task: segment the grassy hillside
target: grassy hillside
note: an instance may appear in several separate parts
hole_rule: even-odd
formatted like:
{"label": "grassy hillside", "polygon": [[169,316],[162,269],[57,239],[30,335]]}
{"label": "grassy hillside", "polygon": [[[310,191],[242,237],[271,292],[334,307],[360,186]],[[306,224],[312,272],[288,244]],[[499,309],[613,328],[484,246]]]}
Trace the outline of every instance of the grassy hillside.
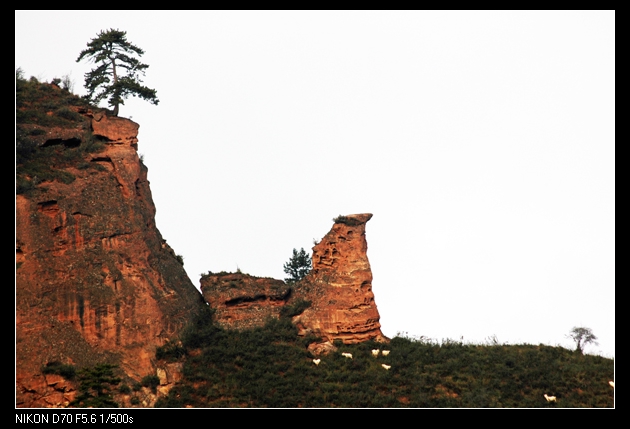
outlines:
{"label": "grassy hillside", "polygon": [[[546,407],[614,407],[614,392],[607,382],[614,379],[614,361],[600,356],[586,355],[559,347],[540,345],[474,345],[447,341],[439,344],[400,337],[393,338],[388,345],[371,342],[354,345],[338,345],[338,351],[322,357],[319,366],[313,363],[313,356],[305,349],[309,339],[299,338],[289,318],[268,321],[265,327],[241,332],[224,330],[213,323],[210,316],[198,320],[183,336],[181,345],[171,345],[158,350],[158,358],[185,361],[183,383],[172,389],[168,397],[158,402],[157,407],[421,407],[466,407],[470,408],[493,407],[531,408]],[[389,356],[372,357],[371,349],[390,350]],[[557,396],[557,403],[547,403],[544,394]],[[352,353],[353,359],[342,357],[341,352]],[[392,365],[389,370],[383,369],[382,364]]]}

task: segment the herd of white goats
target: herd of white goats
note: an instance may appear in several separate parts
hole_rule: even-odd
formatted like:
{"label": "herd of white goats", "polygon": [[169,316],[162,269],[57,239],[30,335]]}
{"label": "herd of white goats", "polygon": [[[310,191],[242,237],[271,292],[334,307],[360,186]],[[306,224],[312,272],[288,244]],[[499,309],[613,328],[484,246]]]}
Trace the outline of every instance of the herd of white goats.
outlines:
{"label": "herd of white goats", "polygon": [[[371,352],[374,357],[378,357],[379,353],[382,353],[383,357],[389,355],[390,351],[386,350],[373,349]],[[549,402],[557,402],[556,396],[550,396],[544,393],[544,398]],[[348,359],[352,359],[353,357],[351,353],[343,352],[340,354]],[[319,365],[322,360],[318,358],[312,360],[315,365]],[[389,370],[391,367],[391,365],[383,364],[381,365],[385,370]],[[614,381],[609,381],[609,385],[614,389]]]}
{"label": "herd of white goats", "polygon": [[[371,352],[374,357],[378,357],[379,353],[382,353],[383,356],[387,356],[390,352],[389,350],[385,350],[373,349]],[[352,359],[353,357],[351,353],[343,352],[342,351],[341,355],[349,359]],[[313,363],[316,365],[320,365],[321,359],[313,359]],[[384,364],[381,365],[384,369],[389,370],[391,367],[391,365]]]}

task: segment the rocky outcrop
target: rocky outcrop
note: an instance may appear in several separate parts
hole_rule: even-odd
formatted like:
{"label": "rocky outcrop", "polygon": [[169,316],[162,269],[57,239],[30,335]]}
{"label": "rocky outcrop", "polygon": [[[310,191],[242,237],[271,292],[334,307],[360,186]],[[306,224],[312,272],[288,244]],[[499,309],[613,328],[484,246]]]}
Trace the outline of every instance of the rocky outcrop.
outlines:
{"label": "rocky outcrop", "polygon": [[340,340],[345,343],[357,343],[369,340],[385,341],[389,340],[380,331],[379,315],[372,290],[372,272],[367,256],[367,242],[365,236],[365,226],[372,214],[357,214],[337,217],[331,230],[313,249],[311,272],[301,281],[293,285],[287,285],[283,281],[269,278],[260,278],[240,273],[224,273],[203,275],[200,280],[203,296],[215,311],[216,322],[227,328],[240,329],[262,326],[268,317],[279,317],[283,306],[296,304],[300,300],[310,301],[311,305],[301,314],[292,318],[302,336],[313,335],[322,339],[311,345],[311,351],[318,353],[333,349],[333,340]]}
{"label": "rocky outcrop", "polygon": [[238,273],[228,273],[208,274],[201,277],[200,282],[202,293],[206,301],[215,311],[215,319],[218,324],[231,329],[245,329],[263,325],[268,317],[279,317],[281,308],[286,304],[290,297],[292,289],[281,280],[258,277],[236,272]]}
{"label": "rocky outcrop", "polygon": [[320,344],[312,344],[311,349],[316,352],[330,349],[334,340],[340,340],[344,343],[358,343],[368,340],[389,341],[380,331],[379,315],[372,290],[372,272],[367,256],[367,243],[365,235],[365,226],[373,214],[355,214],[336,218],[333,227],[323,239],[313,247],[312,270],[295,288],[295,297],[310,300],[312,305],[294,319],[301,335],[312,334],[323,339]]}
{"label": "rocky outcrop", "polygon": [[[156,374],[155,349],[177,335],[182,327],[205,305],[202,296],[190,281],[172,249],[166,244],[155,225],[155,211],[145,167],[137,155],[138,124],[124,118],[112,118],[103,114],[77,109],[86,119],[85,127],[93,130],[93,137],[105,145],[99,152],[82,152],[82,160],[63,170],[75,180],[33,182],[38,187],[16,197],[16,406],[21,407],[42,407],[63,406],[70,398],[70,388],[51,376],[42,374],[42,367],[52,361],[75,365],[79,368],[101,362],[117,363],[131,381]],[[40,146],[45,147],[56,141],[61,142],[60,151],[83,147],[85,134],[74,131],[63,133],[50,128],[34,134],[45,137]],[[71,137],[72,146],[65,144]]]}

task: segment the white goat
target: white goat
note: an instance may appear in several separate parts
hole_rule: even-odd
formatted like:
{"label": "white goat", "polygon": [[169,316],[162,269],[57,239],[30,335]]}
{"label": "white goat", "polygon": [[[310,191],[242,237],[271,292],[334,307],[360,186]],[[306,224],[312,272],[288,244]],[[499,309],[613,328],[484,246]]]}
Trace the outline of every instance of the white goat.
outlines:
{"label": "white goat", "polygon": [[609,385],[614,388],[614,381],[609,381]]}
{"label": "white goat", "polygon": [[346,352],[340,354],[343,354],[341,355],[347,358],[352,359],[352,354],[350,353],[344,353]]}
{"label": "white goat", "polygon": [[544,396],[548,403],[549,402],[555,402],[553,403],[557,402],[555,396],[549,396],[546,394],[544,394]]}
{"label": "white goat", "polygon": [[381,350],[376,349],[372,349],[374,350],[371,350],[372,355],[375,357],[377,357],[380,351]]}
{"label": "white goat", "polygon": [[383,350],[382,353],[383,356],[387,356],[390,352],[390,350]]}
{"label": "white goat", "polygon": [[321,361],[321,359],[313,359],[313,363],[316,365],[320,365],[319,364]]}
{"label": "white goat", "polygon": [[387,370],[388,370],[392,367],[390,365],[382,364],[382,367]]}

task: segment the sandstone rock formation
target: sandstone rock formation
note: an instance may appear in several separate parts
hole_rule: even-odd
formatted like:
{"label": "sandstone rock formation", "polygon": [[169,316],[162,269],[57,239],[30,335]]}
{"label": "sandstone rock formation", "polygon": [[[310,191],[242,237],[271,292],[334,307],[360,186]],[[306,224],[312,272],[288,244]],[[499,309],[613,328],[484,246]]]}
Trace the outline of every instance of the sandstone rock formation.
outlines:
{"label": "sandstone rock formation", "polygon": [[328,350],[334,340],[340,340],[346,343],[358,343],[368,340],[389,341],[380,331],[379,315],[372,290],[372,272],[367,256],[367,243],[365,235],[365,226],[373,214],[355,214],[336,218],[333,227],[323,239],[313,247],[312,270],[295,288],[295,297],[310,300],[312,306],[293,318],[301,335],[314,334],[322,339],[322,344],[313,344],[312,350],[316,352]]}
{"label": "sandstone rock formation", "polygon": [[340,340],[345,343],[357,343],[372,339],[380,341],[388,340],[380,331],[379,315],[372,290],[372,274],[367,255],[367,242],[365,236],[365,226],[372,214],[356,214],[337,218],[331,230],[313,249],[311,272],[301,281],[291,286],[287,285],[282,281],[269,278],[259,278],[240,273],[207,274],[200,279],[203,296],[214,310],[217,323],[227,328],[240,329],[262,326],[268,317],[279,317],[282,307],[293,304],[300,300],[311,301],[311,307],[292,319],[299,329],[299,335],[314,335],[322,340],[311,345],[311,350],[317,354],[333,348],[333,340]]}
{"label": "sandstone rock formation", "polygon": [[289,300],[292,289],[281,280],[257,277],[241,273],[220,273],[204,275],[200,280],[201,290],[206,301],[215,311],[215,320],[222,326],[232,329],[245,329],[257,326],[262,326],[268,317],[279,317],[280,310]]}
{"label": "sandstone rock formation", "polygon": [[144,376],[156,374],[155,349],[177,335],[179,331],[205,304],[201,295],[190,281],[175,254],[157,230],[154,219],[155,211],[145,167],[139,159],[137,152],[138,124],[124,118],[113,118],[84,109],[74,109],[85,117],[86,123],[72,131],[37,126],[46,132],[31,133],[42,141],[39,147],[59,146],[59,152],[85,144],[80,127],[93,130],[93,136],[105,144],[101,152],[84,152],[81,164],[62,168],[74,181],[43,181],[30,191],[16,196],[16,407],[49,407],[66,405],[73,396],[72,390],[55,376],[42,374],[42,366],[54,361],[81,367],[101,362],[117,363],[130,379],[138,381]]}

